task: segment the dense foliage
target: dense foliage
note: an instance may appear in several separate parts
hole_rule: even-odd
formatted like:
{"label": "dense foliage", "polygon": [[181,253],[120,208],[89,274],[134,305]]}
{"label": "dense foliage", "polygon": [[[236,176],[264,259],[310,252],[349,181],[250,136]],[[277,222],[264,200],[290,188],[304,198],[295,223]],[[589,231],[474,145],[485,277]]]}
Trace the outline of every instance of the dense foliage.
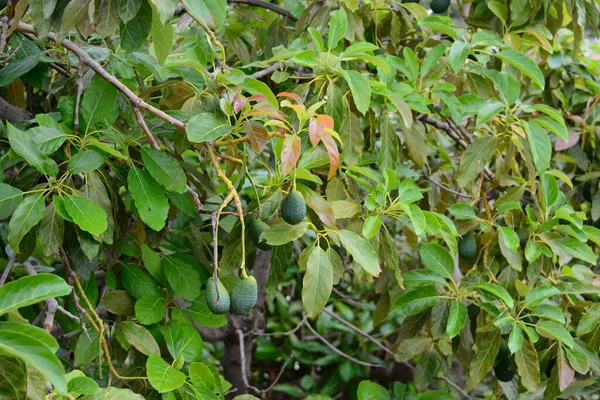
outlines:
{"label": "dense foliage", "polygon": [[593,40],[599,21],[597,0],[358,1],[168,0],[9,0],[1,13],[0,60],[0,167],[0,399],[79,398],[88,399],[345,399],[574,398],[599,392],[600,311],[596,253],[600,244],[600,160],[597,148],[600,77],[599,46]]}

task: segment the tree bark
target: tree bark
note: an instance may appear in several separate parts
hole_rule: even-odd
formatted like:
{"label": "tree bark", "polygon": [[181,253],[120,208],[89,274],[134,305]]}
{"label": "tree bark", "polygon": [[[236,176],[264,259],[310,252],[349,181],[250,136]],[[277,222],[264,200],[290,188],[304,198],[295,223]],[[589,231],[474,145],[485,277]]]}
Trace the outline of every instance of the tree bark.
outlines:
{"label": "tree bark", "polygon": [[33,115],[28,111],[15,106],[9,103],[1,97],[0,100],[0,118],[2,121],[9,122],[13,124],[19,122],[31,119],[33,118]]}

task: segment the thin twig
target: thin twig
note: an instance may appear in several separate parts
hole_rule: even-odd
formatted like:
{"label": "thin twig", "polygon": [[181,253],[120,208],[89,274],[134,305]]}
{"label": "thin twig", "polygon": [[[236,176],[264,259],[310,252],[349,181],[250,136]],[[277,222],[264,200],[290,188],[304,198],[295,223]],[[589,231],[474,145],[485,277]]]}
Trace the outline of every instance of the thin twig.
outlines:
{"label": "thin twig", "polygon": [[390,355],[395,358],[396,354],[391,350],[377,340],[372,336],[366,332],[362,330],[333,312],[325,308],[323,312],[331,316],[343,324],[366,338],[376,345],[381,349]]}
{"label": "thin twig", "polygon": [[426,166],[423,166],[422,169],[424,177],[427,180],[436,186],[448,192],[460,197],[472,199],[472,196],[455,191],[452,189],[435,180],[430,177],[426,168]]}
{"label": "thin twig", "polygon": [[13,253],[10,258],[0,278],[0,287],[2,287],[5,283],[16,261],[17,255],[16,253]]}
{"label": "thin twig", "polygon": [[373,308],[368,305],[359,302],[347,296],[339,290],[338,289],[334,287],[332,291],[344,301],[351,305],[361,308],[371,310],[369,309]]}
{"label": "thin twig", "polygon": [[304,324],[308,318],[306,314],[301,321],[292,329],[288,331],[284,332],[277,332],[267,333],[255,331],[248,332],[244,335],[247,336],[260,336],[264,337],[281,336],[288,336],[294,333],[300,329]]}
{"label": "thin twig", "polygon": [[267,2],[262,0],[228,0],[228,4],[232,4],[236,3],[241,4],[246,4],[259,7],[273,11],[281,15],[294,22],[296,22],[297,18],[284,8],[272,3]]}
{"label": "thin twig", "polygon": [[77,73],[76,86],[77,87],[76,98],[74,114],[74,118],[73,127],[74,132],[79,132],[79,114],[81,99],[83,91],[83,62],[79,62],[77,69]]}
{"label": "thin twig", "polygon": [[262,394],[267,393],[273,389],[273,388],[278,382],[282,376],[285,370],[289,364],[294,358],[295,356],[293,352],[292,351],[289,358],[285,361],[278,374],[274,380],[266,389],[260,390],[261,395]]}
{"label": "thin twig", "polygon": [[322,336],[312,327],[308,321],[306,321],[305,326],[320,340],[328,347],[337,354],[353,362],[362,366],[374,368],[380,368],[385,367],[385,365],[379,364],[375,364],[362,361],[355,358],[343,352],[336,347],[328,341]]}
{"label": "thin twig", "polygon": [[246,362],[245,348],[244,335],[242,329],[237,329],[236,332],[238,336],[239,342],[240,351],[241,369],[242,379],[246,387],[251,389],[256,392],[260,392],[259,389],[249,384],[249,381],[247,375],[246,369],[247,367]]}
{"label": "thin twig", "polygon": [[470,399],[471,399],[471,396],[467,395],[469,394],[467,393],[455,383],[447,377],[443,376],[435,376],[434,379],[437,379],[445,381],[447,383],[455,389],[465,397],[465,398]]}

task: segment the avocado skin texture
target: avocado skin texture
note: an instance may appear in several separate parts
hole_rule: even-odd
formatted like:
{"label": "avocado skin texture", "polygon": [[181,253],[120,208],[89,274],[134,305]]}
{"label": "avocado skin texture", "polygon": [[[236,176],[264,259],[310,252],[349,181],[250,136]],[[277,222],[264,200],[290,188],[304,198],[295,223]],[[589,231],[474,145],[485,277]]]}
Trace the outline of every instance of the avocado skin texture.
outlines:
{"label": "avocado skin texture", "polygon": [[472,259],[476,256],[477,252],[477,242],[473,231],[470,231],[461,238],[458,243],[458,248],[460,257],[467,259]]}
{"label": "avocado skin texture", "polygon": [[219,302],[217,305],[217,289],[215,286],[214,280],[212,277],[208,279],[206,289],[206,298],[208,307],[211,312],[218,315],[225,314],[230,308],[230,294],[220,280],[217,279],[218,295]]}
{"label": "avocado skin texture", "polygon": [[253,309],[256,304],[258,291],[257,283],[254,277],[250,276],[242,280],[231,290],[231,306],[230,310],[233,314],[240,315],[246,315]]}
{"label": "avocado skin texture", "polygon": [[496,358],[500,362],[509,358],[510,356],[510,350],[506,341],[503,340],[501,343],[498,354]]}
{"label": "avocado skin texture", "polygon": [[259,219],[255,219],[249,224],[248,228],[250,237],[255,246],[262,250],[269,250],[273,247],[267,243],[264,239],[261,242],[260,236],[263,232],[269,228],[269,227],[266,223]]}
{"label": "avocado skin texture", "polygon": [[294,190],[290,192],[282,202],[280,210],[281,215],[284,221],[289,224],[295,225],[301,222],[305,219],[306,215],[306,204],[302,195],[300,192]]}
{"label": "avocado skin texture", "polygon": [[58,108],[62,118],[63,122],[71,129],[73,129],[74,121],[74,117],[75,103],[76,101],[74,96],[66,96],[60,98],[58,102]]}
{"label": "avocado skin texture", "polygon": [[508,382],[513,379],[515,375],[515,371],[509,369],[510,365],[510,358],[505,358],[498,363],[494,368],[494,372],[497,379],[503,382]]}
{"label": "avocado skin texture", "polygon": [[432,0],[430,5],[431,9],[434,13],[444,13],[448,8],[450,4],[450,0]]}

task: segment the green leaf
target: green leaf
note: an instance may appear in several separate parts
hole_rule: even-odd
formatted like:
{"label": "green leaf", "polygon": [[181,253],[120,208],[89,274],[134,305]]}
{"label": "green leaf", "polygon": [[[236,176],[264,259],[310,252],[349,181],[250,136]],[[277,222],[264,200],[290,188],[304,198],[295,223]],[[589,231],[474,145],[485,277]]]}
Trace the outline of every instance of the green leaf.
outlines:
{"label": "green leaf", "polygon": [[364,237],[368,240],[372,238],[379,233],[381,227],[383,223],[381,217],[378,215],[371,215],[365,219],[363,226],[362,233]]}
{"label": "green leaf", "polygon": [[89,336],[84,334],[79,336],[75,345],[74,354],[74,358],[75,362],[79,365],[84,365],[89,364],[95,360],[100,356],[101,351],[100,346],[100,342],[98,333],[94,330],[90,330]]}
{"label": "green leaf", "polygon": [[3,355],[4,356],[0,356],[0,392],[4,395],[6,399],[17,400],[27,400],[27,369],[25,364],[20,358]]}
{"label": "green leaf", "polygon": [[34,143],[30,135],[27,133],[18,129],[9,123],[7,121],[7,127],[6,132],[9,142],[12,151],[22,158],[28,163],[34,167],[40,172],[44,173],[44,163],[41,151],[38,145]]}
{"label": "green leaf", "polygon": [[446,46],[443,44],[439,44],[428,51],[423,60],[421,65],[421,69],[420,73],[423,77],[427,75],[433,68],[437,66],[440,59],[446,51]]}
{"label": "green leaf", "polygon": [[68,393],[74,397],[78,397],[82,395],[92,395],[98,392],[100,388],[96,382],[92,379],[84,376],[80,376],[72,379],[68,382]]}
{"label": "green leaf", "polygon": [[215,387],[215,378],[209,367],[205,364],[200,362],[195,362],[190,364],[189,369],[189,373],[190,379],[193,385],[198,388],[203,388],[210,391],[213,391]]}
{"label": "green leaf", "polygon": [[496,115],[505,108],[505,105],[501,102],[495,99],[490,99],[484,103],[482,107],[478,110],[477,114],[476,127],[478,128],[480,127],[489,121]]}
{"label": "green leaf", "polygon": [[450,206],[448,210],[456,219],[461,220],[470,220],[477,219],[477,217],[473,208],[473,207],[468,204],[462,203],[457,203]]}
{"label": "green leaf", "polygon": [[127,343],[135,348],[142,353],[148,356],[160,354],[160,349],[156,341],[150,332],[143,327],[130,321],[125,321],[120,323],[118,329],[123,338],[127,341]]}
{"label": "green leaf", "polygon": [[152,177],[167,190],[182,193],[186,192],[187,179],[184,171],[179,162],[165,152],[145,147],[141,147],[140,149],[144,165]]}
{"label": "green leaf", "polygon": [[521,384],[530,392],[536,392],[540,382],[540,372],[538,358],[536,350],[532,343],[528,340],[524,340],[520,348],[515,354],[515,361],[517,365],[517,369],[518,373],[521,378]]}
{"label": "green leaf", "polygon": [[563,238],[551,241],[551,244],[556,246],[568,254],[585,262],[596,265],[596,258],[595,254],[591,248],[587,245],[574,238]]}
{"label": "green leaf", "polygon": [[202,290],[198,300],[192,302],[192,305],[184,310],[184,314],[202,326],[217,328],[227,325],[227,319],[225,315],[217,315],[212,313],[208,308],[206,301],[206,296],[205,291]]}
{"label": "green leaf", "polygon": [[122,272],[122,284],[129,294],[136,298],[139,298],[147,294],[159,296],[161,292],[156,282],[141,269],[124,262]]}
{"label": "green leaf", "polygon": [[449,57],[450,65],[457,75],[463,67],[469,53],[470,47],[469,43],[459,40],[455,40],[450,49]]}
{"label": "green leaf", "polygon": [[170,22],[174,15],[175,10],[177,5],[177,0],[150,0],[154,6],[154,10],[158,16],[158,21],[162,24],[166,24]]}
{"label": "green leaf", "polygon": [[139,322],[144,325],[148,325],[156,323],[162,320],[165,315],[165,302],[162,297],[148,294],[141,297],[135,302],[135,314]]}
{"label": "green leaf", "polygon": [[67,384],[64,376],[65,374],[62,364],[58,358],[54,353],[58,348],[56,341],[51,335],[42,329],[27,324],[7,322],[0,322],[0,352],[4,354],[14,356],[21,359],[31,366],[35,368],[43,375],[52,382],[55,390],[61,395],[67,395]]}
{"label": "green leaf", "polygon": [[105,211],[95,203],[89,199],[73,195],[69,195],[64,198],[64,206],[69,215],[76,224],[83,230],[97,236],[99,235],[107,229],[107,216]]}
{"label": "green leaf", "polygon": [[71,290],[71,286],[66,283],[65,280],[55,274],[41,274],[26,276],[10,282],[0,288],[0,315],[51,298],[64,296],[70,294]]}
{"label": "green leaf", "polygon": [[555,322],[549,321],[538,321],[536,325],[536,329],[539,334],[545,337],[550,338],[554,338],[568,347],[571,348],[574,346],[574,341],[570,333],[561,325]]}
{"label": "green leaf", "polygon": [[430,270],[413,270],[402,273],[402,277],[404,281],[404,285],[409,286],[420,286],[432,284],[438,284],[442,286],[446,285],[445,279],[441,277],[437,274]]}
{"label": "green leaf", "polygon": [[189,301],[195,300],[200,294],[200,289],[201,283],[199,274],[185,259],[175,254],[167,256],[163,260],[163,265],[164,271],[170,286],[179,296]]}
{"label": "green leaf", "polygon": [[572,349],[566,348],[565,352],[570,365],[574,370],[583,375],[587,374],[589,370],[590,365],[590,361],[587,354],[582,351],[576,349]]}
{"label": "green leaf", "polygon": [[330,21],[328,37],[328,49],[332,49],[336,47],[340,40],[343,39],[347,29],[348,23],[347,15],[344,9],[341,8],[337,10],[332,12],[331,15],[332,16]]}
{"label": "green leaf", "polygon": [[425,243],[419,247],[419,254],[424,265],[441,277],[452,280],[452,276],[454,271],[454,260],[448,251],[440,245],[433,243]]}
{"label": "green leaf", "polygon": [[516,232],[512,228],[505,226],[498,226],[497,228],[500,233],[500,237],[503,241],[506,247],[515,252],[520,248],[520,240]]}
{"label": "green leaf", "polygon": [[214,114],[208,113],[199,113],[192,117],[187,124],[186,131],[188,140],[193,143],[202,143],[208,141],[213,141],[231,132],[232,126],[226,121],[218,119]]}
{"label": "green leaf", "polygon": [[141,256],[143,264],[146,269],[158,282],[166,280],[162,266],[160,255],[153,250],[145,244],[142,244],[141,249]]}
{"label": "green leaf", "polygon": [[439,296],[434,286],[425,286],[404,292],[400,297],[396,299],[393,305],[392,310],[402,315],[408,316],[415,315],[429,308],[438,302]]}
{"label": "green leaf", "polygon": [[535,167],[539,174],[541,174],[549,168],[552,154],[552,145],[548,133],[540,126],[534,123],[529,124],[523,120],[522,123],[527,133],[527,137],[530,147]]}
{"label": "green leaf", "polygon": [[367,380],[362,380],[358,386],[357,395],[357,400],[390,400],[390,398],[387,389],[374,382]]}
{"label": "green leaf", "polygon": [[[125,290],[111,290],[105,294],[102,298],[101,303],[107,311],[113,314],[118,315],[131,315],[134,311],[134,307],[135,299],[130,296]],[[154,295],[145,295],[141,297],[149,296],[151,297]]]}
{"label": "green leaf", "polygon": [[371,89],[367,78],[357,71],[351,70],[340,70],[341,76],[345,79],[349,86],[355,104],[358,111],[365,115],[369,108],[371,96]]}
{"label": "green leaf", "polygon": [[[67,135],[56,127],[39,126],[27,129],[27,135],[29,135],[34,143],[39,146],[42,156],[47,156],[52,154],[59,149],[67,138]],[[41,116],[47,114],[38,114],[37,118],[41,120]]]}
{"label": "green leaf", "polygon": [[304,235],[308,228],[309,222],[302,222],[296,225],[292,225],[285,223],[278,224],[272,226],[261,234],[260,239],[265,240],[269,244],[275,246],[280,246],[298,239]]}
{"label": "green leaf", "polygon": [[45,209],[45,204],[44,197],[40,194],[35,194],[25,198],[17,207],[12,216],[8,226],[8,243],[15,252],[20,253],[19,246],[24,236],[44,217]]}
{"label": "green leaf", "polygon": [[461,302],[454,300],[450,301],[450,308],[446,330],[447,335],[451,338],[453,338],[458,335],[465,325],[467,318],[467,307]]}
{"label": "green leaf", "polygon": [[182,386],[186,380],[186,376],[182,372],[175,369],[165,361],[157,354],[153,354],[149,356],[146,365],[147,373],[150,384],[160,393],[170,392]]}
{"label": "green leaf", "polygon": [[209,27],[214,29],[222,26],[227,12],[227,0],[183,0],[182,2],[186,9],[190,14],[204,23]]}
{"label": "green leaf", "polygon": [[502,338],[499,328],[491,331],[479,331],[477,332],[475,344],[476,348],[471,363],[469,376],[471,387],[475,387],[487,374],[494,364],[499,351]]}
{"label": "green leaf", "polygon": [[491,294],[495,297],[501,300],[510,308],[514,308],[514,302],[512,298],[505,288],[493,283],[488,283],[487,282],[483,283],[477,284],[473,287],[479,290]]}
{"label": "green leaf", "polygon": [[169,209],[169,203],[164,191],[151,177],[148,173],[133,166],[129,171],[127,179],[128,188],[134,200],[143,222],[155,231],[160,231],[165,225]]}
{"label": "green leaf", "polygon": [[566,320],[562,309],[556,306],[548,304],[541,304],[532,311],[532,315],[538,316],[538,317],[547,319],[552,320],[561,324],[565,324]]}
{"label": "green leaf", "polygon": [[69,160],[68,169],[69,173],[74,174],[89,172],[97,169],[104,163],[106,159],[106,155],[104,153],[94,150],[88,150],[77,153]]}
{"label": "green leaf", "polygon": [[96,76],[88,87],[87,87],[81,100],[81,105],[80,112],[86,122],[90,125],[94,125],[107,119],[113,112],[117,102],[118,92],[116,88],[99,76]]}
{"label": "green leaf", "polygon": [[461,158],[458,173],[458,178],[457,182],[460,187],[464,187],[468,184],[473,182],[479,173],[481,172],[492,157],[497,144],[497,138],[494,136],[487,136],[476,139],[474,143],[470,145],[463,154]]}
{"label": "green leaf", "polygon": [[364,136],[360,121],[360,120],[356,114],[351,112],[344,113],[341,121],[340,136],[342,140],[342,149],[343,147],[342,158],[345,165],[352,166],[358,164],[362,155],[364,146]]}
{"label": "green leaf", "polygon": [[600,323],[600,304],[596,304],[591,306],[579,321],[576,332],[577,336],[581,336],[585,334],[589,333],[593,331],[597,328]]}
{"label": "green leaf", "polygon": [[560,291],[556,287],[548,285],[543,285],[537,287],[533,289],[526,295],[525,300],[523,307],[531,309],[538,305],[547,299],[553,296],[560,294]]}
{"label": "green leaf", "polygon": [[[154,53],[159,64],[164,64],[171,52],[174,40],[173,26],[170,22],[162,23],[156,11],[152,16],[151,34],[153,38],[153,44]],[[162,0],[157,3],[168,4],[173,0]],[[172,3],[176,5],[176,2]]]}
{"label": "green leaf", "polygon": [[514,67],[523,73],[525,76],[530,77],[539,89],[544,89],[545,83],[543,74],[539,67],[531,58],[520,52],[515,50],[504,50],[499,53],[496,56]]}
{"label": "green leaf", "polygon": [[[105,388],[101,388],[94,396],[86,396],[84,400],[104,400],[108,399],[119,400],[146,400],[143,396],[135,393],[128,389],[124,389],[112,387]],[[130,2],[133,0],[125,0]]]}
{"label": "green leaf", "polygon": [[508,345],[510,352],[514,354],[515,353],[521,348],[523,342],[524,336],[523,331],[520,327],[519,325],[514,325],[512,330],[511,331],[509,336]]}
{"label": "green leaf", "polygon": [[347,230],[338,230],[336,233],[345,249],[350,253],[355,261],[362,266],[365,271],[371,275],[378,277],[381,270],[376,252],[375,251],[369,242],[354,232]]}
{"label": "green leaf", "polygon": [[327,254],[322,248],[317,246],[311,253],[308,260],[307,267],[303,280],[302,295],[302,299],[305,311],[309,317],[314,318],[318,316],[326,305],[333,287],[333,268]]}
{"label": "green leaf", "polygon": [[45,215],[41,221],[38,230],[38,238],[42,249],[42,253],[46,256],[51,256],[57,253],[58,250],[63,241],[64,229],[64,220],[56,211],[54,203],[50,203],[46,208]]}
{"label": "green leaf", "polygon": [[139,8],[135,16],[126,23],[121,25],[120,36],[121,40],[120,41],[122,49],[126,52],[132,53],[140,49],[145,43],[151,30],[152,22],[152,8],[147,0],[141,0]]}
{"label": "green leaf", "polygon": [[4,219],[12,215],[17,208],[21,202],[23,198],[23,192],[19,189],[12,186],[4,183],[0,183],[0,219]]}
{"label": "green leaf", "polygon": [[189,363],[191,362],[198,361],[202,358],[203,341],[197,330],[190,323],[179,323],[175,321],[171,321],[168,325],[164,325],[160,326],[160,330],[165,340],[169,352],[175,361],[176,360],[181,359]]}

